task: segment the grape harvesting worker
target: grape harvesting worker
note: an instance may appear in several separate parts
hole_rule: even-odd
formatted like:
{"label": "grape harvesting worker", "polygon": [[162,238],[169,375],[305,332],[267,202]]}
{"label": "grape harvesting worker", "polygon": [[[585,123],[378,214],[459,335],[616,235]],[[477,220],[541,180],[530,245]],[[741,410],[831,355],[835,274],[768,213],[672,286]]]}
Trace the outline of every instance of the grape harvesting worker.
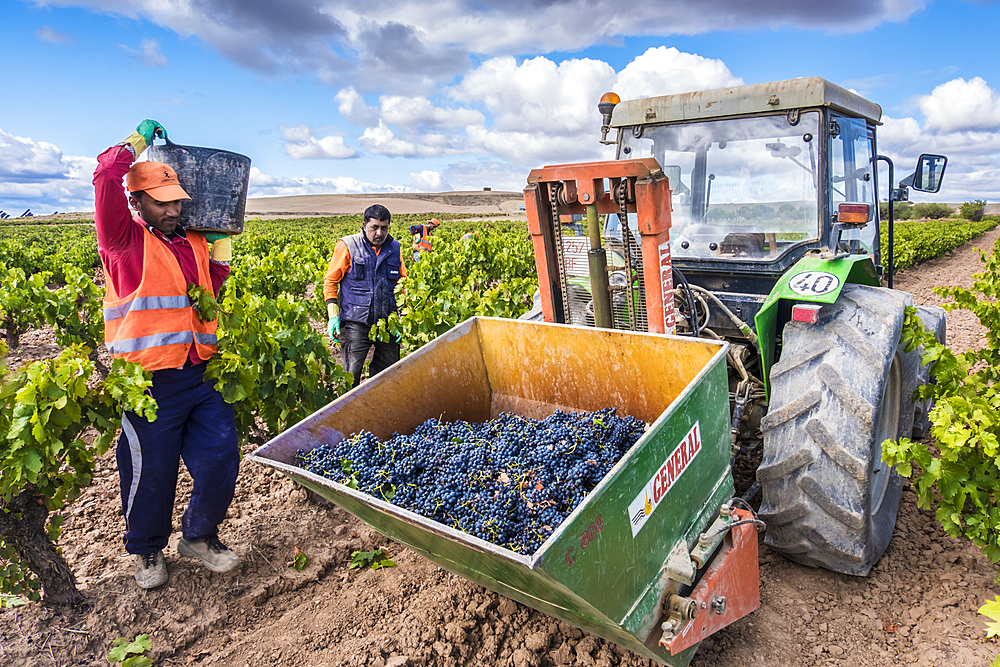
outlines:
{"label": "grape harvesting worker", "polygon": [[413,237],[413,252],[414,260],[418,261],[421,252],[427,252],[431,250],[431,233],[436,230],[440,223],[437,219],[432,218],[427,224],[410,225],[409,229],[410,233]]}
{"label": "grape harvesting worker", "polygon": [[397,311],[394,289],[398,281],[406,277],[405,265],[402,259],[400,243],[388,233],[392,215],[383,205],[375,204],[364,210],[362,232],[338,239],[324,281],[324,295],[328,310],[328,335],[335,341],[341,341],[344,366],[353,376],[353,388],[359,385],[365,360],[370,349],[375,347],[368,375],[372,377],[400,359],[400,345],[398,341],[389,343],[372,340],[369,336],[372,325]]}
{"label": "grape harvesting worker", "polygon": [[[226,234],[189,231],[179,224],[182,200],[190,200],[170,166],[154,161],[134,161],[157,136],[166,138],[166,132],[157,121],[144,120],[130,137],[100,154],[94,176],[98,248],[105,272],[107,291],[104,301],[105,343],[112,356],[137,363],[153,374],[150,392],[158,404],[155,423],[125,411],[116,450],[126,531],[123,539],[126,552],[135,555],[135,578],[140,588],[153,588],[167,582],[168,574],[163,552],[172,530],[172,516],[179,464],[182,457],[193,479],[193,490],[182,520],[182,536],[176,549],[180,555],[198,559],[210,570],[224,573],[237,565],[239,557],[218,540],[218,529],[233,499],[239,462],[239,451],[233,409],[203,374],[205,363],[216,350],[216,321],[201,322],[187,294],[192,282],[216,294],[230,272],[231,242]],[[128,196],[121,186],[125,176]]]}

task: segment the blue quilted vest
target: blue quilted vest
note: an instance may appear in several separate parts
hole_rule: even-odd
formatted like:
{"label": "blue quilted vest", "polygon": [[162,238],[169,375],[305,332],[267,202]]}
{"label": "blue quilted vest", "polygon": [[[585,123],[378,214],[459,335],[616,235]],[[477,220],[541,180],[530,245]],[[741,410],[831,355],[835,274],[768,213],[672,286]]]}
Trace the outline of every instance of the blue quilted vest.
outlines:
{"label": "blue quilted vest", "polygon": [[394,289],[400,277],[401,262],[399,241],[388,235],[377,256],[362,232],[343,238],[351,256],[351,267],[340,283],[339,298],[341,310],[340,320],[364,323],[370,325],[396,311],[397,307],[394,295]]}

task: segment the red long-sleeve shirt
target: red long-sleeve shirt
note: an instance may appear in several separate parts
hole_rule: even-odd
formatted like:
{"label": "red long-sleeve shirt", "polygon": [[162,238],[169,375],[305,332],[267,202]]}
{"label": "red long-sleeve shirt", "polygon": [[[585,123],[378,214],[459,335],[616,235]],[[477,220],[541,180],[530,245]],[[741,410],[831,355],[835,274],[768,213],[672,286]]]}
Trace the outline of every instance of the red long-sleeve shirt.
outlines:
{"label": "red long-sleeve shirt", "polygon": [[[94,173],[95,201],[95,221],[99,254],[102,260],[106,277],[119,295],[123,296],[134,292],[140,284],[143,265],[143,239],[147,229],[168,246],[177,259],[183,276],[188,283],[198,283],[198,271],[193,249],[185,237],[183,227],[169,237],[146,223],[138,215],[132,216],[122,181],[133,161],[132,152],[124,145],[115,145],[98,156],[98,166]],[[230,270],[228,264],[210,261],[209,272],[216,297]],[[203,363],[192,345],[188,355],[192,363]]]}

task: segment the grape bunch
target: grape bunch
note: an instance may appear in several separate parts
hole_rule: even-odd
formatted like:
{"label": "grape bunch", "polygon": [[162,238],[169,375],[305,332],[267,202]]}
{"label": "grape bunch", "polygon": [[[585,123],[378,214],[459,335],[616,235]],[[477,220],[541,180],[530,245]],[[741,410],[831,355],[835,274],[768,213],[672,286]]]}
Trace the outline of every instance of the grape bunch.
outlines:
{"label": "grape bunch", "polygon": [[337,443],[322,445],[306,453],[300,451],[296,458],[302,468],[516,552],[530,555],[539,547],[644,433],[645,423],[630,416],[618,416],[612,407],[593,412],[571,413],[559,411],[541,421],[506,412],[486,423],[426,421],[411,435],[397,434],[385,442],[363,430]]}

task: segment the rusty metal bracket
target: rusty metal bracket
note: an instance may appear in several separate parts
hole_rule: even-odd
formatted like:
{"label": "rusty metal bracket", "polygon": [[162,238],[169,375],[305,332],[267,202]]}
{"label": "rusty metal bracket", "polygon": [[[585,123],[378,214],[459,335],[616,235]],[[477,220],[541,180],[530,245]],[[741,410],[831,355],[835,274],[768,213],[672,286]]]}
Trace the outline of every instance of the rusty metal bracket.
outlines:
{"label": "rusty metal bracket", "polygon": [[[658,643],[670,650],[671,655],[676,655],[700,642],[710,635],[760,607],[757,528],[752,523],[732,527],[715,557],[691,592],[687,597],[696,603],[698,611],[694,618],[678,624],[668,616],[669,628],[663,627],[664,632]],[[732,515],[737,521],[752,519],[752,512],[734,508]]]}

